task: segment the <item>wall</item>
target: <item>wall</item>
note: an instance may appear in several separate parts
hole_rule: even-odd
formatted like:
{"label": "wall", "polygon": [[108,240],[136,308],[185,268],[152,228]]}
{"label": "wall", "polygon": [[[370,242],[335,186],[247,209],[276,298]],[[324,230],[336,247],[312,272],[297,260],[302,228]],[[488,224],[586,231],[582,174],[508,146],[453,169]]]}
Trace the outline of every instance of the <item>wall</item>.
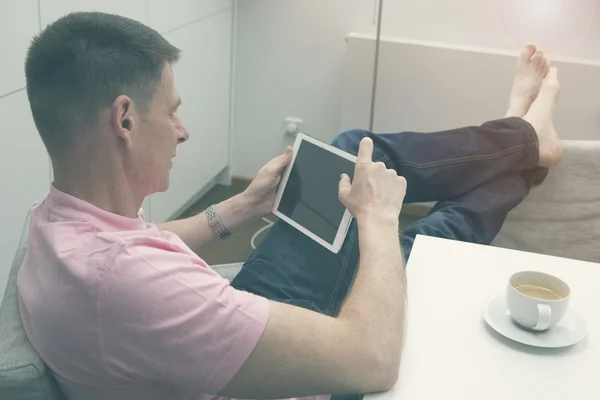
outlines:
{"label": "wall", "polygon": [[454,44],[510,50],[520,49],[525,42],[534,42],[551,54],[574,57],[600,59],[600,2],[596,0],[458,0],[452,1],[430,0],[408,0],[396,1],[384,0],[384,16],[382,26],[382,34],[386,36],[401,37]]}
{"label": "wall", "polygon": [[[252,176],[270,158],[278,154],[291,140],[283,137],[283,119],[287,116],[297,116],[305,119],[305,131],[328,142],[341,127],[340,117],[342,65],[345,46],[344,38],[351,32],[374,34],[376,26],[373,22],[374,1],[365,0],[332,0],[325,2],[314,0],[255,0],[239,1],[232,168],[235,175]],[[539,43],[548,53],[569,57],[600,59],[600,3],[596,0],[384,0],[382,35],[497,49],[504,51],[517,51],[528,41]]]}
{"label": "wall", "polygon": [[[504,112],[514,69],[514,58],[526,42],[533,42],[540,46],[558,68],[562,89],[554,120],[558,132],[564,140],[598,140],[600,136],[600,98],[598,94],[600,79],[600,2],[595,0],[459,0],[451,3],[434,0],[405,0],[401,1],[386,1],[382,25],[381,66],[377,81],[398,77],[397,81],[387,85],[383,84],[377,92],[374,130],[382,132],[404,129],[430,131],[477,123],[496,118]],[[428,118],[432,113],[436,118]]]}
{"label": "wall", "polygon": [[375,34],[374,11],[376,0],[243,0],[236,3],[238,8],[236,46],[232,173],[236,175],[252,177],[263,164],[293,142],[293,138],[284,137],[284,118],[289,117],[301,117],[304,121],[303,132],[329,142],[339,130],[342,84],[342,74],[346,35],[353,30]]}
{"label": "wall", "polygon": [[0,1],[0,51],[3,55],[3,70],[0,76],[0,118],[3,129],[3,145],[0,149],[0,181],[3,185],[0,200],[0,219],[3,227],[0,231],[0,298],[4,291],[6,281],[25,215],[31,204],[42,199],[50,186],[51,172],[48,158],[34,126],[25,91],[23,65],[27,48],[33,36],[48,24],[66,13],[74,11],[100,11],[120,14],[146,23],[163,34],[183,51],[181,61],[176,67],[176,80],[183,102],[179,114],[191,130],[191,140],[179,151],[171,175],[171,186],[168,192],[156,195],[144,203],[145,215],[157,223],[167,219],[228,166],[229,148],[231,41],[233,11],[231,0],[172,0],[168,2],[157,0],[21,0],[17,2]]}

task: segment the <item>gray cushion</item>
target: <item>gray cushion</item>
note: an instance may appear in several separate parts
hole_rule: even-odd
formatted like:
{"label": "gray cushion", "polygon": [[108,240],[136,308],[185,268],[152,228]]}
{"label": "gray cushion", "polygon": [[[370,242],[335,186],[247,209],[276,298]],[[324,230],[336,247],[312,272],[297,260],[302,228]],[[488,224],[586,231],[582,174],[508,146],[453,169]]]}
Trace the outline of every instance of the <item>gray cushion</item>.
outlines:
{"label": "gray cushion", "polygon": [[64,400],[65,398],[60,392],[55,381],[37,353],[32,347],[25,334],[18,309],[17,290],[17,275],[24,258],[27,248],[27,240],[30,215],[28,213],[18,248],[10,272],[7,286],[0,309],[0,399],[55,400]]}
{"label": "gray cushion", "polygon": [[600,185],[598,185],[598,173],[600,169],[600,141],[563,141],[563,161],[555,168],[551,170],[545,182],[540,186],[532,190],[530,194],[520,205],[510,212],[499,234],[492,244],[497,246],[537,253],[595,262],[600,262],[600,195]]}

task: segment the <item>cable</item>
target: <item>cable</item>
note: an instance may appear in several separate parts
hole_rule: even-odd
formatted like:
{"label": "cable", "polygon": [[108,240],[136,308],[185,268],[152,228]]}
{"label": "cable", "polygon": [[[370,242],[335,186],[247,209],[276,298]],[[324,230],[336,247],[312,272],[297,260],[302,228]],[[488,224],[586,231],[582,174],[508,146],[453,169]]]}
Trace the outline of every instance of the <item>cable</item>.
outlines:
{"label": "cable", "polygon": [[263,232],[269,229],[274,223],[274,222],[264,217],[261,219],[268,224],[262,227],[257,231],[256,231],[252,237],[250,242],[252,249],[256,249],[255,241],[258,236]]}

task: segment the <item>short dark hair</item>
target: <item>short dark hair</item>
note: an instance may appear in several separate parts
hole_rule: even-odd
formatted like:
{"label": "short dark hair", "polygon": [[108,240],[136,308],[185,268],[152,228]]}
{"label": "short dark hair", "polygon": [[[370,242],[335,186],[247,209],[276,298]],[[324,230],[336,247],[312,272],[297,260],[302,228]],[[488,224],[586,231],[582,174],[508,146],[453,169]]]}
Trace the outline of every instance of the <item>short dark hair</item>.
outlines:
{"label": "short dark hair", "polygon": [[55,21],[34,38],[28,52],[25,65],[28,97],[36,127],[50,155],[59,157],[69,151],[76,142],[78,131],[96,125],[100,111],[111,105],[119,95],[129,95],[142,111],[146,111],[161,81],[164,68],[167,63],[174,64],[178,59],[181,52],[157,32],[144,24],[121,16],[95,12],[79,12],[69,14]]}

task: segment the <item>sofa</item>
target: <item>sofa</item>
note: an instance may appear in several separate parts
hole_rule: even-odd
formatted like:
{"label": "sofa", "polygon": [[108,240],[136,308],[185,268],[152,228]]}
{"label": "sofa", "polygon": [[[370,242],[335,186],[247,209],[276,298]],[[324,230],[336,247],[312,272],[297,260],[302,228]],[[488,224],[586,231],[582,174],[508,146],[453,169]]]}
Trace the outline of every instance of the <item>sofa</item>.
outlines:
{"label": "sofa", "polygon": [[492,244],[496,246],[525,251],[600,263],[600,178],[600,141],[570,141],[563,141],[563,161],[555,168],[551,170],[544,184],[532,190],[528,197],[518,206],[510,212],[500,232]]}

